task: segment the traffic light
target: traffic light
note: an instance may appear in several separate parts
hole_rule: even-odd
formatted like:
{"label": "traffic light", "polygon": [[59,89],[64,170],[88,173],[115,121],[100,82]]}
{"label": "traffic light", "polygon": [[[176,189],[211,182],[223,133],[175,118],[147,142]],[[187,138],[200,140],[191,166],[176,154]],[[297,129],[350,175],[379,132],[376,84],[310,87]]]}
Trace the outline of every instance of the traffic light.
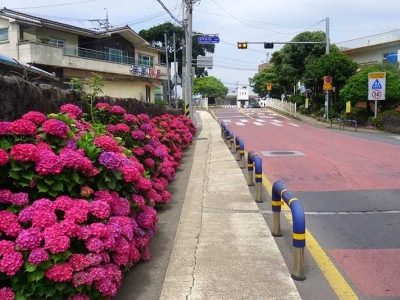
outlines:
{"label": "traffic light", "polygon": [[273,49],[274,48],[274,44],[272,43],[264,43],[264,48],[267,49]]}
{"label": "traffic light", "polygon": [[238,49],[247,49],[247,43],[245,42],[238,42],[237,45]]}

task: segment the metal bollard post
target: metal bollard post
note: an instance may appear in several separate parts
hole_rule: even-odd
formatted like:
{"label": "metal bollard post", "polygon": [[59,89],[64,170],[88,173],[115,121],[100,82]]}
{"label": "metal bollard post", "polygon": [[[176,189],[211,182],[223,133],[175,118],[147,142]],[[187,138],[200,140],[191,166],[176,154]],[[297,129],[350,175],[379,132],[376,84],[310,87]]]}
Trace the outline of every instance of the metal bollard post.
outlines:
{"label": "metal bollard post", "polygon": [[231,153],[234,154],[236,150],[235,141],[234,136],[233,138],[233,134],[231,131],[231,136],[230,145]]}
{"label": "metal bollard post", "polygon": [[262,175],[262,159],[256,154],[253,155],[253,160],[255,167],[255,176],[256,194],[255,201],[259,203],[261,203],[264,201],[261,199],[261,195]]}
{"label": "metal bollard post", "polygon": [[229,149],[230,149],[231,132],[232,131],[228,130],[226,132],[226,143]]}
{"label": "metal bollard post", "polygon": [[245,169],[245,150],[239,150],[240,152],[240,167],[241,169]]}
{"label": "metal bollard post", "polygon": [[225,126],[226,126],[224,122],[221,122],[221,137],[224,138],[224,136]]}
{"label": "metal bollard post", "polygon": [[[272,193],[272,208],[273,212],[280,213],[283,200],[289,207],[292,214],[293,228],[293,232],[292,234],[294,251],[293,252],[294,257],[293,270],[291,277],[295,280],[301,281],[306,279],[305,272],[305,258],[304,254],[305,242],[305,216],[303,207],[301,203],[297,198],[293,197],[292,193],[288,190],[286,188],[283,182],[278,181],[273,184]],[[274,236],[281,236],[280,228],[280,224],[275,224],[274,222],[272,234]]]}
{"label": "metal bollard post", "polygon": [[254,166],[253,157],[251,157],[255,154],[254,151],[249,151],[248,156],[248,180],[247,182],[248,186],[254,186]]}
{"label": "metal bollard post", "polygon": [[281,199],[281,195],[275,190],[277,189],[272,188],[272,196],[271,200],[273,216],[273,226],[271,234],[275,237],[282,237],[281,229],[280,224],[280,219],[281,207],[284,203]]}
{"label": "metal bollard post", "polygon": [[239,141],[241,138],[237,136],[235,138],[235,155],[236,161],[240,161],[240,154],[239,145]]}
{"label": "metal bollard post", "polygon": [[330,127],[332,130],[332,118],[330,121]]}

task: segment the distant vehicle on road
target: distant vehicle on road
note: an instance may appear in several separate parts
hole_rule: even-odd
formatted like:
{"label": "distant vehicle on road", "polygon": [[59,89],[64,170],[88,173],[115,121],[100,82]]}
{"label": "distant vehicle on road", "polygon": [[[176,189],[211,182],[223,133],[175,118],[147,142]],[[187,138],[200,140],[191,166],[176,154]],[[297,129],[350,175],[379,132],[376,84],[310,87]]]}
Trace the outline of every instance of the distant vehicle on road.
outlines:
{"label": "distant vehicle on road", "polygon": [[253,102],[255,103],[252,103],[247,107],[252,108],[261,108],[260,104],[257,102]]}

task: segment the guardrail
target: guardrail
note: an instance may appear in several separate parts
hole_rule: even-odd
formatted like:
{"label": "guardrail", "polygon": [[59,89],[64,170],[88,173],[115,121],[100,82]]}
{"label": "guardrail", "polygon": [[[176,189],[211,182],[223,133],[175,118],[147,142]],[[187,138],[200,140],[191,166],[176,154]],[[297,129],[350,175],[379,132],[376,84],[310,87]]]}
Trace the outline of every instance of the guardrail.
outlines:
{"label": "guardrail", "polygon": [[272,235],[275,237],[281,237],[282,235],[280,228],[280,217],[281,207],[285,202],[292,212],[293,229],[292,238],[293,238],[294,256],[294,265],[291,277],[296,280],[301,281],[306,280],[305,271],[305,257],[304,253],[305,241],[305,216],[303,207],[300,201],[296,198],[293,195],[290,191],[286,189],[285,184],[281,181],[277,181],[273,184],[272,191],[272,200],[273,222]]}
{"label": "guardrail", "polygon": [[264,99],[259,101],[259,102],[262,107],[269,107],[274,109],[285,113],[296,117],[297,111],[297,105],[298,104],[271,98],[268,98]]}
{"label": "guardrail", "polygon": [[340,130],[344,130],[345,123],[349,123],[354,125],[355,131],[356,132],[357,132],[358,124],[356,120],[348,119],[333,118],[331,119],[330,120],[330,128],[333,128],[333,123],[337,123],[339,124],[339,128]]}
{"label": "guardrail", "polygon": [[253,151],[249,151],[248,154],[248,186],[254,186],[254,177],[255,175],[255,180],[256,192],[255,201],[262,204],[261,195],[262,173],[262,160],[258,155],[258,154]]}
{"label": "guardrail", "polygon": [[236,158],[236,161],[239,161],[239,165],[241,169],[243,169],[245,168],[244,164],[245,160],[245,153],[244,142],[242,138],[240,137],[235,137]]}

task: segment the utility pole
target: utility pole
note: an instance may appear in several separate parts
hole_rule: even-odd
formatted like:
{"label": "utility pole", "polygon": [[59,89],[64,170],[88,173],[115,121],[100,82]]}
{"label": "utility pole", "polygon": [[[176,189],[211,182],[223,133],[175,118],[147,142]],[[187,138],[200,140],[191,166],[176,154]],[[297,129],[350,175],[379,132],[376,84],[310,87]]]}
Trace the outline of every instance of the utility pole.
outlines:
{"label": "utility pole", "polygon": [[167,87],[168,91],[167,92],[167,100],[169,104],[170,105],[171,105],[171,101],[170,92],[171,91],[170,84],[170,70],[168,56],[168,42],[166,33],[164,33],[165,47],[166,60],[167,72]]}
{"label": "utility pole", "polygon": [[185,113],[185,107],[188,102],[187,100],[186,87],[186,78],[183,73],[186,73],[186,49],[185,45],[187,36],[186,33],[187,29],[186,27],[185,16],[186,0],[182,0],[182,21],[183,29],[185,33],[185,35],[181,42],[182,48],[182,75],[181,77],[182,97],[184,104],[184,115]]}
{"label": "utility pole", "polygon": [[174,59],[174,76],[175,80],[174,87],[174,108],[177,108],[177,103],[178,105],[177,98],[177,89],[178,79],[177,81],[178,75],[178,64],[176,56],[176,35],[174,31],[173,36],[173,41]]}
{"label": "utility pole", "polygon": [[193,0],[186,0],[186,28],[185,32],[186,42],[186,87],[187,101],[189,105],[190,115],[190,119],[194,122],[193,106],[192,99],[192,14]]}
{"label": "utility pole", "polygon": [[[327,17],[325,21],[326,23],[326,54],[328,55],[330,50],[330,46],[329,29],[329,17]],[[327,89],[325,92],[325,106],[326,116],[327,122],[329,119],[329,92]]]}

